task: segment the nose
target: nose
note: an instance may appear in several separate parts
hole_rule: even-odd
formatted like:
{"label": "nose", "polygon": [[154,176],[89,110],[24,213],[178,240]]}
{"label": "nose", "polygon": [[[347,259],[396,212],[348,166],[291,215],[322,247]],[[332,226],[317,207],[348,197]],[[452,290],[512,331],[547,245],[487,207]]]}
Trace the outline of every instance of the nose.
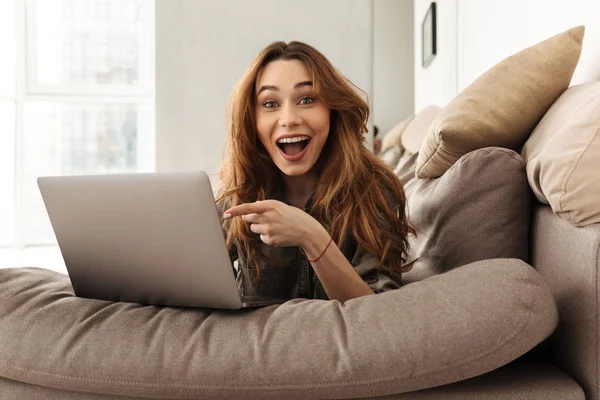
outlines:
{"label": "nose", "polygon": [[294,106],[287,105],[282,108],[282,112],[279,119],[279,125],[282,127],[291,128],[300,125],[302,120]]}

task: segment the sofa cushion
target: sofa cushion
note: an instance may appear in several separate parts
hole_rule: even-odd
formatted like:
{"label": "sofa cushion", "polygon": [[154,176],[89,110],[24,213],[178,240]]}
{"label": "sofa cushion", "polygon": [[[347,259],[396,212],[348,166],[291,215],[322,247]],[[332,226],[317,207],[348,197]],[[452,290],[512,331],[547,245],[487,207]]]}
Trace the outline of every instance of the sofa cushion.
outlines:
{"label": "sofa cushion", "polygon": [[418,157],[418,153],[412,153],[405,151],[397,162],[396,166],[393,171],[395,175],[399,178],[400,182],[404,185],[409,181],[415,178],[415,171],[416,161]]}
{"label": "sofa cushion", "polygon": [[426,107],[418,113],[406,128],[400,139],[403,149],[411,154],[418,153],[424,139],[433,120],[439,115],[443,108],[433,105],[431,105]]}
{"label": "sofa cushion", "polygon": [[[389,396],[363,398],[359,400],[438,400],[492,399],[562,400],[585,400],[585,394],[581,386],[571,377],[557,367],[549,364],[509,364],[486,374],[462,381],[429,389]],[[0,377],[0,399],[47,400],[151,400],[156,398],[150,397],[139,397],[121,396],[75,392],[32,385]],[[256,395],[255,399],[261,398]]]}
{"label": "sofa cushion", "polygon": [[414,116],[411,114],[406,118],[402,121],[397,124],[393,127],[383,136],[382,140],[381,151],[382,153],[393,147],[398,146],[403,150],[400,139],[403,134],[405,130],[412,120]]}
{"label": "sofa cushion", "polygon": [[522,154],[527,163],[527,176],[532,189],[539,201],[546,204],[550,204],[554,212],[576,226],[583,226],[600,222],[600,82],[591,82],[581,85],[573,86],[566,90],[545,115],[523,147]]}
{"label": "sofa cushion", "polygon": [[417,232],[417,236],[409,236],[410,253],[413,259],[418,258],[411,271],[403,275],[403,281],[409,283],[479,260],[490,258],[518,258],[526,261],[528,257],[528,241],[530,217],[530,191],[527,181],[524,162],[517,152],[504,148],[490,147],[473,151],[462,157],[443,175],[436,179],[416,179],[413,174],[415,156],[407,160],[403,166],[400,179],[404,181],[410,220]]}
{"label": "sofa cushion", "polygon": [[585,27],[580,26],[546,40],[503,60],[482,75],[450,102],[433,122],[419,152],[416,174],[420,178],[433,178],[441,176],[451,165],[463,155],[475,149],[490,146],[497,146],[519,150],[539,120],[553,103],[569,85],[580,56]]}
{"label": "sofa cushion", "polygon": [[549,336],[556,326],[558,317],[555,303],[548,288],[537,272],[526,263],[515,259],[497,259],[477,262],[396,290],[349,300],[342,305],[337,301],[295,299],[280,305],[241,311],[161,307],[87,299],[75,297],[67,276],[39,268],[0,269],[0,376],[25,383],[82,392],[177,399],[189,398],[204,399],[308,399],[372,397],[417,390],[463,380],[495,369],[515,359]]}
{"label": "sofa cushion", "polygon": [[392,168],[394,168],[399,160],[403,152],[403,150],[398,146],[394,146],[379,154],[379,158],[385,162],[386,164]]}

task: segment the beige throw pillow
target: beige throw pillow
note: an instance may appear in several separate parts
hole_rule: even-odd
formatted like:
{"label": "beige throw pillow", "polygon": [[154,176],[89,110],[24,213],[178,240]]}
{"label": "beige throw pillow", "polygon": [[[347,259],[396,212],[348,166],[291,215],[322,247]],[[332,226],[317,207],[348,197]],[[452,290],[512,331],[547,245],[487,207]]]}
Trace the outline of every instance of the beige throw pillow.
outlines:
{"label": "beige throw pillow", "polygon": [[531,187],[539,201],[550,205],[555,213],[578,227],[600,222],[600,81],[570,87],[556,101],[537,126],[523,148],[522,155],[527,162],[527,176]]}
{"label": "beige throw pillow", "polygon": [[425,108],[414,117],[400,138],[401,143],[406,152],[411,154],[418,153],[422,143],[426,136],[429,128],[433,120],[439,115],[443,108],[434,105],[430,105]]}
{"label": "beige throw pillow", "polygon": [[386,133],[382,140],[381,153],[383,153],[387,150],[395,146],[400,146],[401,150],[403,150],[400,140],[401,136],[414,117],[415,116],[411,114],[411,115],[396,125]]}
{"label": "beige throw pillow", "polygon": [[441,176],[451,165],[463,155],[473,150],[488,146],[498,146],[519,150],[535,126],[547,110],[569,85],[580,56],[585,27],[579,26],[544,41],[503,60],[482,75],[450,102],[432,124],[419,152],[416,173],[418,178],[433,178]]}

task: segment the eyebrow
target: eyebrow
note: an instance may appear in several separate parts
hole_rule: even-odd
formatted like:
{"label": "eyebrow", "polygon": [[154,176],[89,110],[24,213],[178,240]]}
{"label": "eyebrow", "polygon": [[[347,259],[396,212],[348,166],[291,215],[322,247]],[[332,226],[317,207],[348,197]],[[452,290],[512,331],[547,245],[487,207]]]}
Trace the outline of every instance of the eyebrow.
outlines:
{"label": "eyebrow", "polygon": [[[257,94],[258,96],[262,91],[266,90],[270,90],[277,91],[281,90],[276,86],[270,85],[262,85]],[[313,82],[311,81],[304,81],[297,83],[294,85],[294,89],[297,89],[304,86],[313,86]]]}

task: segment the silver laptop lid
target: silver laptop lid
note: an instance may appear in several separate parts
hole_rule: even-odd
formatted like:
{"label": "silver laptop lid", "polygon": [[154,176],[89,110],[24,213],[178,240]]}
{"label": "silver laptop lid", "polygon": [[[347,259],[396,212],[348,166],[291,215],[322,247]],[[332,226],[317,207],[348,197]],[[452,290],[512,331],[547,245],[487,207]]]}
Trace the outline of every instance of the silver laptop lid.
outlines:
{"label": "silver laptop lid", "polygon": [[236,309],[242,307],[209,179],[206,173],[205,172],[149,173],[56,177],[39,177],[38,183],[76,295],[83,297],[148,304]]}

